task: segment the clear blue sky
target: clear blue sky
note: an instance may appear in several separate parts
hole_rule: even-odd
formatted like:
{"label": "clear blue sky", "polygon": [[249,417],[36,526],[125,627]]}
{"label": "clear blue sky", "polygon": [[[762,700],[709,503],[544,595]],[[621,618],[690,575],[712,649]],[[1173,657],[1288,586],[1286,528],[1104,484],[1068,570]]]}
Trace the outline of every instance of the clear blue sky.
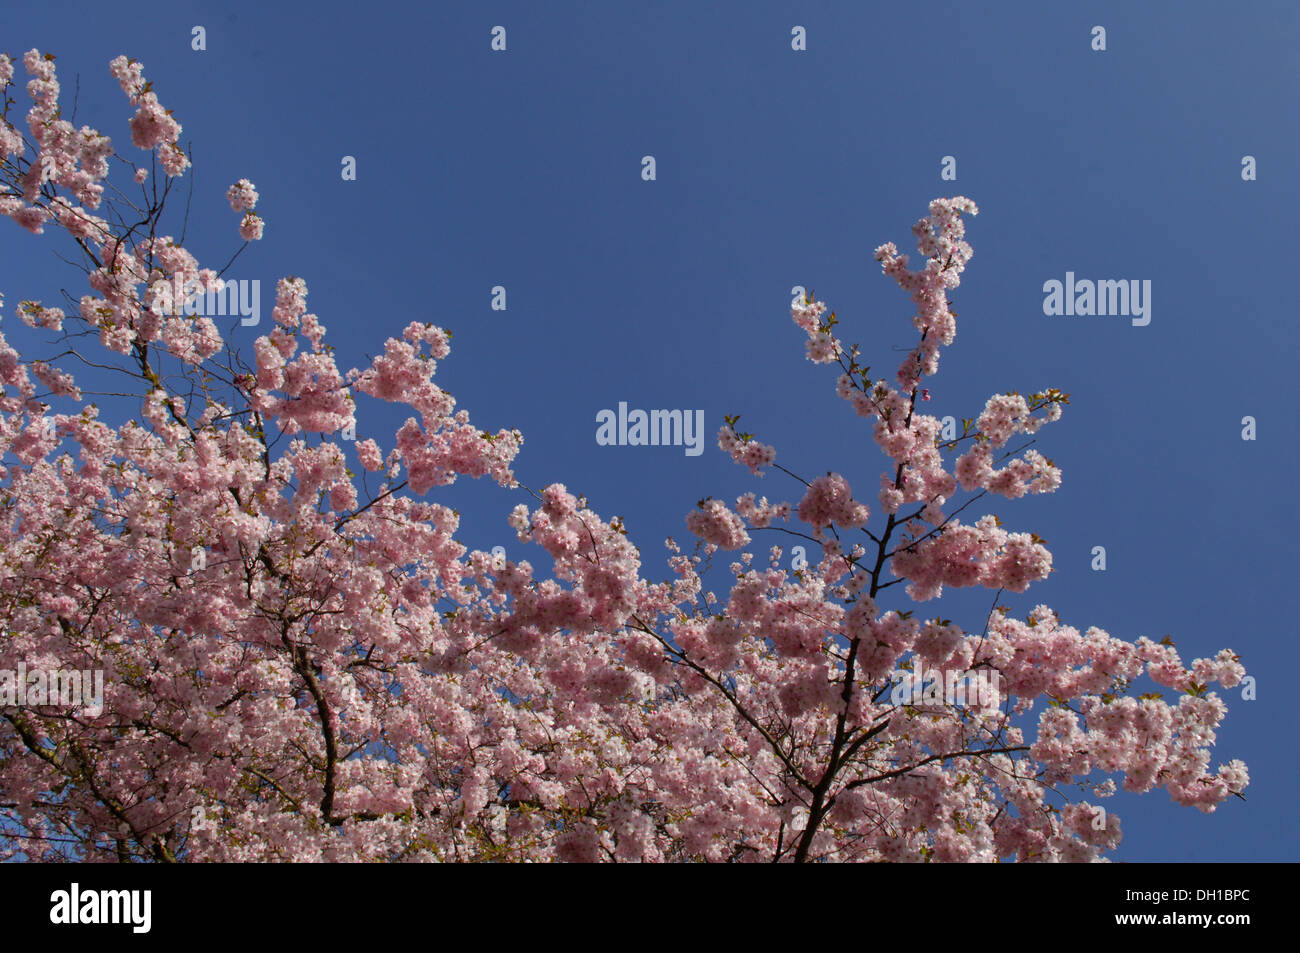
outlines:
{"label": "clear blue sky", "polygon": [[[832,371],[809,363],[788,312],[792,285],[809,285],[838,312],[840,337],[863,344],[866,362],[890,376],[912,338],[909,302],[871,260],[874,247],[891,239],[918,261],[909,228],[935,196],[967,194],[982,208],[967,230],[976,253],[955,295],[959,334],[931,383],[930,413],[975,417],[991,393],[1058,387],[1072,396],[1062,421],[1042,431],[1037,447],[1064,469],[1057,494],[989,505],[1010,527],[1046,537],[1059,572],[1008,604],[1019,615],[1044,602],[1081,629],[1094,624],[1121,638],[1172,636],[1186,661],[1231,646],[1260,681],[1254,703],[1232,693],[1214,764],[1239,756],[1251,766],[1247,803],[1233,799],[1210,817],[1173,804],[1163,792],[1108,802],[1125,820],[1119,860],[1296,860],[1296,630],[1294,616],[1296,425],[1296,236],[1300,9],[1293,3],[654,3],[148,3],[24,5],[6,12],[3,47],[15,54],[35,46],[56,53],[67,103],[80,73],[79,121],[98,127],[135,158],[124,123],[131,113],[106,66],[120,52],[138,58],[195,150],[191,251],[219,268],[239,244],[224,188],[240,176],[257,183],[267,237],[244,252],[229,277],[262,280],[266,316],[277,276],[300,274],[346,370],[413,319],[437,322],[456,334],[439,378],[482,428],[519,427],[527,438],[515,471],[530,486],[563,481],[605,515],[623,514],[651,578],[664,578],[663,537],[688,541],[682,517],[705,495],[731,500],[746,490],[797,501],[798,486],[776,471],[757,481],[718,451],[713,436],[727,413],[778,449],[778,462],[808,477],[838,470],[873,507],[883,461],[864,422],[835,397]],[[597,447],[595,414],[622,401],[637,409],[704,409],[709,439],[699,458],[674,447]],[[84,293],[84,280],[41,242],[3,224],[0,269],[8,334],[21,341],[12,310],[20,299]],[[1042,283],[1070,271],[1080,278],[1151,280],[1153,320],[1044,316]],[[503,520],[522,496],[483,483],[443,494],[462,510],[465,542],[528,559]],[[921,607],[978,630],[992,595],[980,591]],[[384,435],[401,421],[366,401],[360,430]],[[1259,181],[1241,181],[1242,156],[1256,156]],[[507,53],[489,50],[493,26],[507,28]],[[1095,545],[1107,547],[1109,571],[1089,570]],[[792,26],[807,27],[807,52],[790,50]],[[957,158],[957,182],[940,181],[942,156]],[[358,181],[341,181],[343,155],[356,156]],[[656,157],[657,182],[641,180],[641,156]],[[207,28],[207,51],[190,50],[192,26]],[[1092,26],[1107,28],[1107,51],[1090,50]],[[507,288],[507,311],[489,309],[494,285]],[[1240,439],[1245,415],[1258,419],[1258,440]]]}

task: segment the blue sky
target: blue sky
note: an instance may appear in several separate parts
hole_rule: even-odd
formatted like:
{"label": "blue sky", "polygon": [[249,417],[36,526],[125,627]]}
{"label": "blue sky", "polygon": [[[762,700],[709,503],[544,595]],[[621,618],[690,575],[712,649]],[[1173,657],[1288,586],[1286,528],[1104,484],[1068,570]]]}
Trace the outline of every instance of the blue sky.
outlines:
{"label": "blue sky", "polygon": [[[120,52],[141,60],[164,104],[173,109],[196,158],[189,249],[216,268],[239,246],[224,189],[240,176],[256,182],[267,238],[246,250],[227,277],[263,281],[263,327],[234,329],[245,350],[267,328],[275,278],[302,275],[343,367],[361,366],[410,320],[435,321],[456,335],[439,379],[482,428],[518,427],[527,438],[515,472],[531,487],[562,481],[605,515],[622,514],[652,578],[664,578],[663,538],[689,539],[682,519],[701,497],[799,499],[798,486],[777,471],[756,480],[715,447],[724,413],[778,449],[778,462],[807,477],[840,471],[873,508],[883,460],[864,421],[834,395],[834,373],[808,362],[788,309],[793,285],[815,288],[876,372],[890,375],[913,338],[910,303],[872,259],[873,248],[892,239],[918,263],[909,228],[936,196],[965,194],[981,206],[966,234],[976,252],[953,299],[959,332],[931,383],[931,414],[975,417],[991,393],[1059,388],[1072,396],[1062,421],[1041,431],[1037,447],[1064,469],[1057,494],[972,507],[1048,539],[1058,572],[1023,595],[1003,598],[1018,616],[1044,602],[1081,630],[1094,624],[1121,638],[1172,636],[1186,661],[1231,646],[1259,681],[1256,702],[1233,692],[1213,764],[1239,757],[1251,766],[1248,794],[1208,816],[1174,805],[1163,792],[1109,801],[1125,822],[1119,860],[1297,860],[1293,613],[1296,330],[1292,292],[1300,135],[1290,117],[1298,86],[1300,9],[1290,2],[1000,3],[366,3],[134,3],[129,17],[104,4],[26,5],[6,16],[3,49],[54,51],[68,103],[80,74],[78,121],[98,127],[135,159],[124,124],[131,113],[106,66]],[[631,408],[704,410],[707,448],[597,446],[595,414],[623,401]],[[1043,315],[1044,281],[1076,278],[1150,280],[1152,321]],[[34,241],[5,225],[0,265],[8,316],[20,299],[83,293],[84,279],[54,256],[58,241]],[[524,496],[481,483],[440,494],[463,511],[463,540],[541,563],[514,540],[504,517]],[[979,630],[992,597],[981,590],[919,607]],[[390,435],[401,419],[365,402],[359,431]],[[941,157],[957,159],[957,181],[940,180]],[[192,26],[205,26],[207,51],[190,50]],[[489,49],[493,26],[506,27],[507,51]],[[1096,545],[1107,548],[1108,571],[1089,569]],[[1256,157],[1258,181],[1241,180],[1244,155]],[[791,50],[793,26],[807,28],[807,51]],[[357,181],[340,178],[344,155],[357,158]],[[1107,50],[1091,50],[1093,26],[1107,28]],[[642,156],[655,156],[657,180],[642,181]],[[495,285],[506,287],[507,311],[490,309]],[[1241,440],[1244,416],[1257,419],[1258,440]]]}

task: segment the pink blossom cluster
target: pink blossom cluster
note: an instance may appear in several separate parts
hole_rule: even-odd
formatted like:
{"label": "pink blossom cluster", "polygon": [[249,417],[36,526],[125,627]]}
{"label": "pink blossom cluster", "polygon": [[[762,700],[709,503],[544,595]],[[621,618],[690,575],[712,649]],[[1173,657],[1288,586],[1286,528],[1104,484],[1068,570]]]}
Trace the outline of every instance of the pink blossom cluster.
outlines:
{"label": "pink blossom cluster", "polygon": [[240,179],[227,190],[226,196],[234,212],[244,212],[239,231],[241,238],[247,241],[258,240],[262,238],[264,230],[264,221],[252,211],[260,197],[252,182],[247,179]]}
{"label": "pink blossom cluster", "polygon": [[831,331],[831,324],[821,319],[827,308],[823,302],[809,302],[805,299],[802,303],[798,303],[792,307],[791,313],[795,324],[807,332],[806,353],[807,358],[815,363],[830,363],[836,361],[843,352],[842,344]]}
{"label": "pink blossom cluster", "polygon": [[[39,201],[48,183],[66,189],[87,209],[98,208],[104,188],[97,182],[108,174],[108,158],[113,152],[109,139],[84,126],[79,130],[62,118],[58,103],[60,88],[52,57],[33,48],[23,56],[23,65],[32,78],[26,87],[33,104],[26,119],[35,150],[24,174],[14,183],[15,191],[0,196],[0,212],[35,234],[41,234],[46,222],[60,213],[65,217],[77,211],[66,198],[56,207],[51,201],[42,206]],[[0,122],[0,157],[7,159],[22,156],[26,147],[23,137],[5,116]],[[7,89],[14,76],[13,64],[7,56],[0,54],[0,88]]]}
{"label": "pink blossom cluster", "polygon": [[820,536],[821,531],[833,523],[846,528],[857,528],[866,524],[869,518],[869,507],[854,501],[848,481],[838,474],[829,474],[812,481],[798,506],[797,515],[800,520],[813,526]]}
{"label": "pink blossom cluster", "polygon": [[743,519],[736,513],[730,510],[722,501],[711,499],[701,504],[699,509],[688,514],[686,518],[687,527],[691,532],[705,541],[725,550],[739,549],[752,541],[745,529]]}
{"label": "pink blossom cluster", "polygon": [[745,440],[740,438],[729,425],[719,430],[718,441],[719,448],[728,453],[735,462],[741,463],[748,467],[753,474],[760,475],[763,468],[769,466],[774,462],[776,453],[774,448],[752,439]]}
{"label": "pink blossom cluster", "polygon": [[900,548],[894,556],[890,569],[897,577],[909,579],[908,593],[915,601],[925,601],[939,597],[945,586],[964,587],[979,585],[988,588],[1024,592],[1032,582],[1044,579],[1051,572],[1052,560],[1050,552],[1027,533],[1008,533],[997,526],[994,516],[985,516],[971,526],[954,519],[949,521],[943,533]]}
{"label": "pink blossom cluster", "polygon": [[756,500],[754,493],[747,493],[738,498],[735,511],[753,528],[768,528],[775,519],[788,519],[791,511],[790,503],[769,504],[766,497]]}
{"label": "pink blossom cluster", "polygon": [[1052,492],[1060,486],[1060,471],[1035,450],[1028,450],[1023,459],[1014,460],[999,470],[992,465],[992,452],[984,445],[977,444],[959,458],[955,467],[956,475],[963,490],[985,489],[1011,499],[1018,498],[1028,493]]}
{"label": "pink blossom cluster", "polygon": [[964,239],[965,227],[960,217],[963,213],[972,215],[979,214],[975,203],[964,196],[950,199],[937,199],[930,203],[929,215],[913,225],[912,230],[918,241],[918,250],[929,259],[922,270],[913,273],[907,269],[908,255],[899,255],[893,242],[876,248],[875,257],[882,265],[882,270],[909,293],[918,310],[912,321],[914,328],[921,333],[921,340],[900,365],[897,377],[901,390],[909,396],[918,385],[922,375],[934,375],[938,368],[938,348],[952,343],[956,334],[955,317],[948,308],[947,291],[960,285],[960,276],[974,251]]}
{"label": "pink blossom cluster", "polygon": [[239,212],[253,209],[260,198],[252,182],[247,179],[241,179],[228,188],[226,195],[233,211]]}
{"label": "pink blossom cluster", "polygon": [[138,107],[129,124],[133,143],[138,148],[156,151],[165,172],[170,176],[180,175],[191,164],[177,143],[183,128],[161,104],[144,77],[142,63],[120,55],[110,63],[110,70],[133,106]]}

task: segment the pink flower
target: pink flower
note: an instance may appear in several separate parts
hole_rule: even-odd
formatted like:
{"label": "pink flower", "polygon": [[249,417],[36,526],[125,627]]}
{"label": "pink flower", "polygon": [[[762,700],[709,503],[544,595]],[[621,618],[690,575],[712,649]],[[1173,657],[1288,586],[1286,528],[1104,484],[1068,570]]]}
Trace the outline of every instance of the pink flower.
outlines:
{"label": "pink flower", "polygon": [[709,500],[702,505],[699,510],[689,513],[686,518],[688,530],[700,538],[725,550],[739,549],[749,543],[750,539],[739,516],[731,512],[720,500]]}
{"label": "pink flower", "polygon": [[250,212],[245,215],[240,225],[239,231],[240,237],[247,241],[258,240],[262,238],[264,227],[264,222],[260,217]]}
{"label": "pink flower", "polygon": [[252,210],[260,198],[252,182],[246,179],[240,179],[227,190],[226,196],[233,211],[238,212]]}
{"label": "pink flower", "polygon": [[868,507],[853,500],[848,482],[839,474],[829,474],[812,482],[798,507],[797,514],[799,519],[812,525],[819,531],[834,523],[847,528],[854,528],[864,525],[869,517]]}
{"label": "pink flower", "polygon": [[357,441],[356,448],[361,465],[368,471],[375,472],[381,469],[383,465],[382,453],[378,445],[371,439]]}

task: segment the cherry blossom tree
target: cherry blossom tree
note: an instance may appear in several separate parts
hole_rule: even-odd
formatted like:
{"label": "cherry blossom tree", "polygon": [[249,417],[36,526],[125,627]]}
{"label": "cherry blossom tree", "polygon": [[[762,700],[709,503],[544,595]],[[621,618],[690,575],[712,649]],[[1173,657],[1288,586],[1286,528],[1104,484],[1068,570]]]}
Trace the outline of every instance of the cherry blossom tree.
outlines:
{"label": "cherry blossom tree", "polygon": [[[957,326],[948,299],[972,254],[962,220],[977,210],[968,198],[937,199],[913,229],[925,266],[914,272],[892,243],[876,250],[884,272],[911,296],[918,340],[891,381],[876,378],[835,335],[836,317],[809,293],[791,309],[813,362],[838,365],[837,392],[864,419],[888,461],[872,506],[839,473],[802,481],[729,417],[719,447],[756,474],[778,469],[801,485],[797,502],[703,500],[685,521],[698,544],[686,554],[670,539],[667,578],[649,582],[622,520],[604,518],[560,484],[525,492],[510,469],[523,441],[517,430],[481,431],[433,379],[452,335],[434,324],[409,323],[367,367],[341,371],[300,276],[278,281],[271,332],[257,337],[249,362],[194,297],[220,293],[227,270],[203,267],[175,236],[168,202],[189,166],[178,123],[132,59],[109,64],[128,101],[134,162],[96,130],[63,119],[53,57],[32,49],[22,59],[32,103],[23,133],[10,115],[16,63],[1,55],[0,212],[34,235],[62,231],[86,271],[90,290],[67,309],[23,299],[13,312],[47,341],[48,356],[26,358],[0,334],[0,670],[103,670],[102,707],[0,703],[0,827],[5,858],[180,861],[315,860],[967,861],[1100,859],[1120,842],[1120,819],[1094,803],[1115,791],[1165,789],[1176,802],[1209,812],[1249,781],[1240,760],[1210,771],[1210,750],[1227,707],[1208,685],[1235,686],[1245,671],[1229,649],[1185,667],[1172,645],[1072,628],[1041,604],[1020,620],[998,601],[1049,574],[1052,556],[1035,534],[1005,530],[997,517],[958,518],[987,494],[1016,498],[1059,488],[1060,470],[1033,448],[1007,446],[1060,416],[1065,393],[998,394],[953,438],[917,407]],[[545,552],[550,575],[458,544],[459,514],[430,498],[464,475],[530,494],[508,517],[519,538]],[[993,589],[995,609],[971,628],[882,604],[887,595],[920,607],[953,586]],[[933,691],[899,697],[900,684],[931,671],[993,674],[999,697],[970,705]],[[244,247],[264,234],[255,185],[242,179],[226,192]],[[779,546],[757,561],[749,548],[757,532],[781,533],[820,547],[820,561],[793,569]],[[411,414],[393,434],[358,435],[357,399],[390,402]],[[736,550],[723,598],[707,588],[715,557]],[[1178,695],[1132,694],[1142,676]],[[95,396],[128,411],[103,421]]]}

